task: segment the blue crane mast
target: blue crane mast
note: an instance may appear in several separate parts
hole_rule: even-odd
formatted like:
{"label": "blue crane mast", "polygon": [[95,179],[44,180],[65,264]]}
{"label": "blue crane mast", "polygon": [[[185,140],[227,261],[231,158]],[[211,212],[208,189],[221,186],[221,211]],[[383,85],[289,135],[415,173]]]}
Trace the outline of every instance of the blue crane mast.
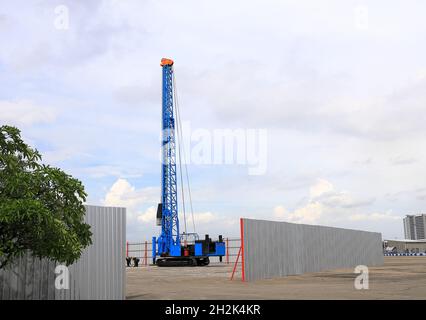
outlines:
{"label": "blue crane mast", "polygon": [[[160,64],[162,68],[162,140],[161,144],[162,152],[161,203],[159,203],[157,211],[157,225],[161,226],[161,235],[157,238],[153,237],[152,253],[153,263],[159,266],[192,265],[205,265],[209,264],[209,256],[219,256],[221,261],[222,257],[225,253],[225,245],[222,240],[222,236],[219,236],[219,241],[212,241],[207,234],[204,240],[199,240],[198,235],[194,233],[191,234],[194,239],[193,243],[188,243],[187,238],[188,234],[180,235],[179,229],[176,159],[176,123],[174,115],[176,111],[175,106],[174,95],[173,66],[174,62],[170,59],[163,58]],[[185,235],[185,240],[182,246],[182,240]]]}
{"label": "blue crane mast", "polygon": [[178,207],[177,198],[176,159],[175,119],[174,114],[173,85],[173,61],[169,60],[163,60],[161,64],[162,68],[163,77],[162,90],[162,195],[161,193],[162,204],[161,235],[158,242],[160,252],[172,252],[177,249],[180,251]]}

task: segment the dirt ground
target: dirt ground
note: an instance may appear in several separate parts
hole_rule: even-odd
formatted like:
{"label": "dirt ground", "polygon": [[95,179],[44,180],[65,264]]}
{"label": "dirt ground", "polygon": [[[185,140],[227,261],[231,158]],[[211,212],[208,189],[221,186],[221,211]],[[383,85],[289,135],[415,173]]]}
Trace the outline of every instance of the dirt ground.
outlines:
{"label": "dirt ground", "polygon": [[230,281],[232,266],[224,264],[217,264],[204,267],[160,267],[152,266],[127,269],[127,299],[286,299],[426,299],[426,257],[385,257],[385,266],[369,268],[369,290],[356,290],[353,283],[357,275],[353,269],[344,269],[264,280],[255,281],[250,283],[241,281],[241,275],[237,273],[234,280]]}

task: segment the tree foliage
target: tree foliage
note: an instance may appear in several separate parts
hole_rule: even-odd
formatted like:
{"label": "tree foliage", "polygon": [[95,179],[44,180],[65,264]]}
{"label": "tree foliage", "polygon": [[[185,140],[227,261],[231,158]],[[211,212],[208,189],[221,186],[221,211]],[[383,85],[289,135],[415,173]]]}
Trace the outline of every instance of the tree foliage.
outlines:
{"label": "tree foliage", "polygon": [[9,126],[0,126],[0,269],[8,265],[28,250],[35,256],[41,258],[49,258],[55,261],[69,265],[79,258],[83,249],[91,243],[91,235],[90,226],[84,222],[85,208],[83,204],[87,196],[81,182],[57,168],[42,164],[42,158],[39,152],[29,146],[22,140],[19,129]]}

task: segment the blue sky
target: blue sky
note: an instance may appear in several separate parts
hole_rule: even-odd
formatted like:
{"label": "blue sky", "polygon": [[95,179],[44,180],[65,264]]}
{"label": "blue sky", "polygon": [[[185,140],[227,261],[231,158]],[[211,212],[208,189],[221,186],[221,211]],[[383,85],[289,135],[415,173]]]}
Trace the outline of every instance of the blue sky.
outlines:
{"label": "blue sky", "polygon": [[[5,1],[0,8],[0,123],[19,126],[26,140],[42,152],[45,162],[62,168],[83,181],[89,196],[88,203],[128,207],[128,239],[145,240],[158,233],[154,220],[155,207],[160,197],[160,177],[159,146],[161,106],[161,57],[174,58],[182,120],[194,129],[209,132],[219,129],[267,130],[267,170],[261,175],[250,175],[245,164],[189,164],[197,232],[238,236],[238,217],[247,217],[329,225],[382,232],[385,238],[403,238],[402,217],[407,214],[424,212],[426,203],[426,125],[426,87],[425,3],[421,1],[377,1],[372,2],[352,1],[178,1],[112,1]],[[65,29],[55,27],[57,5],[65,5],[68,11],[69,28]]]}

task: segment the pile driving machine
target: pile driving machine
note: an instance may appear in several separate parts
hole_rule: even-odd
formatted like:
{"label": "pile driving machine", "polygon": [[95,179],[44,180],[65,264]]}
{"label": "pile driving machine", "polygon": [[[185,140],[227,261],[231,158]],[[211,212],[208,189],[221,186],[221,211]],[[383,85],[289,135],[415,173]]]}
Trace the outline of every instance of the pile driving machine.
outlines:
{"label": "pile driving machine", "polygon": [[[161,226],[161,233],[158,239],[153,236],[152,245],[152,251],[153,263],[159,266],[204,266],[210,263],[209,257],[218,256],[221,262],[225,252],[225,244],[220,234],[217,241],[213,241],[207,234],[201,241],[196,233],[179,233],[178,199],[177,192],[176,149],[176,142],[175,127],[178,128],[174,115],[176,111],[175,105],[176,101],[173,67],[174,62],[170,59],[163,58],[161,61],[162,73],[162,176],[161,203],[158,204],[157,215],[157,225]],[[188,237],[193,239],[188,240]]]}

